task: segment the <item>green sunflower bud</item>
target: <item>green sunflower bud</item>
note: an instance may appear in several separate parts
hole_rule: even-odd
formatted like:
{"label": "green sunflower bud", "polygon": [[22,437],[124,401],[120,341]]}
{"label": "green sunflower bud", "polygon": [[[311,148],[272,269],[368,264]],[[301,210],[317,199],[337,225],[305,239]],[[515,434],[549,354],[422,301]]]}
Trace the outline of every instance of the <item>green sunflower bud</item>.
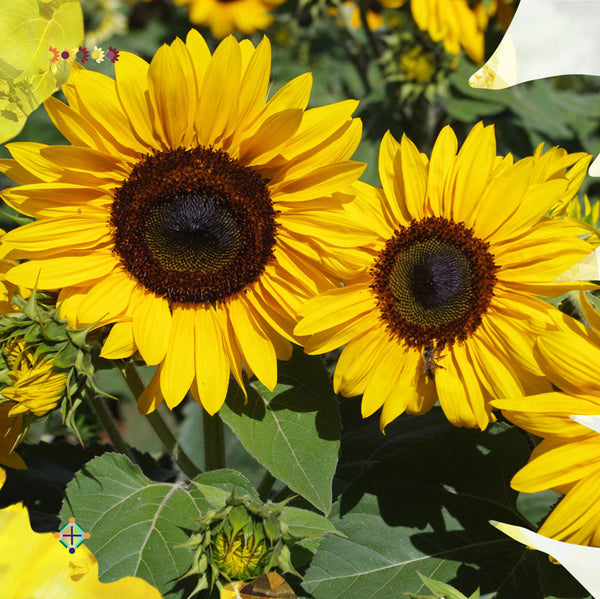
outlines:
{"label": "green sunflower bud", "polygon": [[261,503],[254,501],[249,497],[237,497],[234,492],[226,501],[224,507],[218,510],[209,510],[199,521],[198,528],[185,545],[194,552],[192,565],[184,577],[195,575],[199,578],[194,592],[217,585],[220,589],[229,581],[245,581],[253,579],[273,569],[298,575],[291,562],[290,555],[290,547],[301,539],[290,534],[285,525],[280,519],[282,504]]}
{"label": "green sunflower bud", "polygon": [[0,314],[0,402],[8,412],[9,418],[20,418],[21,439],[33,421],[59,408],[65,424],[80,438],[74,420],[75,410],[83,400],[87,388],[98,394],[102,393],[94,384],[94,371],[91,360],[90,348],[85,339],[91,327],[84,329],[72,329],[65,320],[61,319],[51,296],[34,292],[26,301],[16,293],[11,300],[19,311]]}

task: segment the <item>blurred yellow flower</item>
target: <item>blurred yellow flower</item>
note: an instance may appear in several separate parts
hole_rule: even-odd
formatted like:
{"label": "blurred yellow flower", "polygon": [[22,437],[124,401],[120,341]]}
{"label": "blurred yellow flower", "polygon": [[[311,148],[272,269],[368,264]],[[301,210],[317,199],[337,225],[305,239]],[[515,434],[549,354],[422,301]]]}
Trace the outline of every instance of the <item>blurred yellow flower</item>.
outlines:
{"label": "blurred yellow flower", "polygon": [[418,83],[428,83],[433,77],[436,71],[436,66],[431,56],[424,50],[417,46],[401,55],[399,59],[399,65],[405,76],[410,81],[414,81]]}
{"label": "blurred yellow flower", "polygon": [[[20,503],[0,510],[0,597],[14,599],[112,599],[116,598],[131,599],[161,599],[161,593],[141,578],[126,577],[112,583],[100,583],[98,579],[98,564],[92,553],[83,544],[71,555],[51,533],[35,533],[30,527],[27,509]],[[5,481],[5,473],[0,467],[0,488]]]}
{"label": "blurred yellow flower", "polygon": [[236,31],[247,34],[266,29],[272,23],[273,17],[268,13],[276,8],[284,0],[174,0],[176,5],[182,5],[187,6],[189,13],[189,18],[192,23],[210,27],[212,34],[218,38],[222,38]]}

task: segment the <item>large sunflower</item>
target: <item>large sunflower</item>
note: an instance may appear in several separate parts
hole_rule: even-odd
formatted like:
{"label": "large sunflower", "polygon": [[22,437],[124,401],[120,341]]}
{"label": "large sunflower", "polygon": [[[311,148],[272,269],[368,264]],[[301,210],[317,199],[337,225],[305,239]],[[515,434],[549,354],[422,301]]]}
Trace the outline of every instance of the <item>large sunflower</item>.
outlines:
{"label": "large sunflower", "polygon": [[565,195],[573,195],[583,179],[590,157],[553,148],[543,155],[541,145],[533,156],[513,163],[512,155],[497,157],[494,128],[476,125],[457,154],[457,140],[450,126],[442,129],[429,161],[406,136],[400,144],[387,132],[380,148],[379,169],[383,190],[357,183],[357,200],[346,208],[356,221],[372,228],[372,252],[362,252],[362,266],[348,285],[308,301],[300,313],[305,316],[294,332],[304,337],[308,353],[322,353],[347,344],[339,359],[334,378],[335,389],[348,396],[363,394],[362,412],[365,417],[382,407],[381,424],[382,428],[404,411],[421,414],[430,409],[438,397],[449,420],[458,425],[486,427],[492,418],[490,399],[551,390],[533,355],[534,335],[564,326],[558,310],[534,295],[554,296],[577,284],[552,284],[555,277],[589,253],[593,247],[576,235],[587,230],[575,221],[544,218],[544,213]]}
{"label": "large sunflower", "polygon": [[273,17],[268,13],[284,1],[282,0],[174,0],[176,5],[184,5],[188,7],[189,19],[192,23],[210,27],[212,34],[218,38],[222,38],[236,31],[247,34],[266,29],[272,23]]}
{"label": "large sunflower", "polygon": [[[340,193],[359,176],[365,166],[348,160],[361,138],[361,121],[350,118],[358,102],[351,100],[305,111],[311,87],[311,74],[302,75],[285,85],[265,104],[270,74],[270,46],[266,37],[255,49],[251,42],[225,38],[212,57],[202,37],[192,29],[185,44],[180,40],[158,50],[150,65],[134,55],[123,52],[115,66],[116,80],[81,68],[75,69],[63,90],[70,105],[51,99],[45,105],[52,119],[72,146],[50,146],[34,143],[8,144],[14,159],[1,162],[6,174],[22,185],[3,192],[2,197],[13,208],[40,220],[9,232],[3,240],[13,258],[29,258],[6,275],[14,284],[60,291],[61,314],[75,326],[114,324],[101,353],[107,358],[125,358],[138,350],[148,365],[158,365],[156,374],[139,402],[141,412],[151,411],[164,399],[171,408],[179,403],[189,389],[210,413],[215,413],[223,403],[231,371],[243,389],[241,364],[272,390],[277,380],[276,358],[287,359],[291,354],[291,334],[298,304],[331,284],[320,269],[353,260],[353,247],[365,239],[338,234],[347,219],[340,207],[353,196]],[[327,241],[351,248],[347,256],[342,246],[328,262]]]}
{"label": "large sunflower", "polygon": [[[598,366],[600,362],[600,335],[581,326],[576,330],[539,337],[537,344],[540,365],[551,381],[566,393],[552,392],[528,397],[526,401],[511,399],[493,401],[494,405],[502,409],[505,416],[520,427],[544,439],[532,452],[529,463],[512,478],[511,486],[521,492],[535,492],[547,489],[553,489],[566,495],[546,519],[539,532],[543,535],[577,544],[600,547],[600,506],[598,499],[600,492],[600,434],[584,425],[573,420],[571,416],[592,415],[600,418],[600,382],[598,378]],[[600,317],[582,297],[585,317],[600,332]]]}
{"label": "large sunflower", "polygon": [[415,21],[420,29],[427,31],[433,41],[442,41],[446,52],[453,54],[459,54],[462,48],[469,57],[478,64],[483,62],[484,56],[484,33],[489,21],[489,17],[494,15],[498,9],[499,20],[507,27],[512,15],[512,5],[507,5],[505,0],[494,1],[488,6],[482,1],[460,0],[411,0],[411,10]]}

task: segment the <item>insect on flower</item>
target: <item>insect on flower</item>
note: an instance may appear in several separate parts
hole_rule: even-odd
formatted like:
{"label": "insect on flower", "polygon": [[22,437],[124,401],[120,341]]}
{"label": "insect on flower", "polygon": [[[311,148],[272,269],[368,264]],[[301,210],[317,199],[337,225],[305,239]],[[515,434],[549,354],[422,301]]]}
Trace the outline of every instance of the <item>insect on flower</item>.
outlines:
{"label": "insect on flower", "polygon": [[423,371],[431,381],[435,379],[435,370],[438,368],[445,368],[436,363],[436,361],[443,357],[439,355],[439,350],[435,349],[432,343],[428,343],[424,348],[423,353]]}

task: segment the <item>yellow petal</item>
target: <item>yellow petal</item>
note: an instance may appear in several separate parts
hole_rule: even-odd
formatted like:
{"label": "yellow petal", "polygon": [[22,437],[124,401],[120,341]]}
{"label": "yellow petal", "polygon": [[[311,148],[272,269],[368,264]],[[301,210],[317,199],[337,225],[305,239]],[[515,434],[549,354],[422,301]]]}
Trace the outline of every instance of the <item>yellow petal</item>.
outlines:
{"label": "yellow petal", "polygon": [[171,336],[172,320],[168,300],[153,295],[142,289],[136,288],[133,300],[133,327],[134,339],[142,357],[148,365],[154,365],[160,363],[163,359],[167,350]]}
{"label": "yellow petal", "polygon": [[230,375],[230,366],[228,356],[223,343],[223,335],[214,310],[210,305],[199,305],[196,310],[195,321],[195,359],[196,381],[197,390],[201,404],[209,414],[213,415],[219,410],[225,400],[228,388]]}
{"label": "yellow petal", "polygon": [[195,345],[195,317],[196,307],[192,304],[182,304],[174,307],[173,312],[170,343],[166,353],[160,378],[160,383],[162,394],[169,408],[172,409],[182,401],[189,390],[195,375],[194,349]]}
{"label": "yellow petal", "polygon": [[123,322],[114,324],[103,345],[100,356],[106,359],[120,359],[129,357],[135,352],[136,348],[133,336],[133,328],[131,322]]}

